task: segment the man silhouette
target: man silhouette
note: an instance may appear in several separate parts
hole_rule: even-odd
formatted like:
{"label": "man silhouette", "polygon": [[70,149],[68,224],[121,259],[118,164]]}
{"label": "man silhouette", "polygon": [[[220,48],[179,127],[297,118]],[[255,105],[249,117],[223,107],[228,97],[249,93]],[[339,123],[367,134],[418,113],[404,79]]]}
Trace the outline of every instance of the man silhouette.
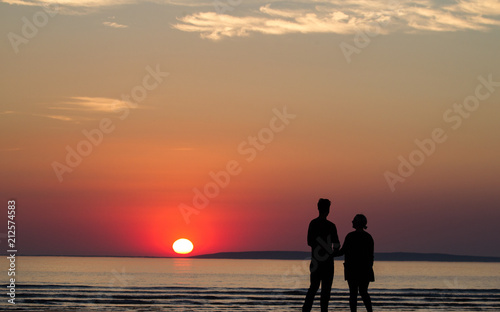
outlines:
{"label": "man silhouette", "polygon": [[315,295],[321,283],[321,297],[320,302],[321,308],[321,312],[327,312],[334,272],[334,265],[333,258],[334,252],[337,252],[340,246],[336,226],[327,219],[330,209],[331,202],[327,199],[320,198],[317,205],[318,206],[319,216],[311,221],[308,229],[307,242],[311,249],[310,278],[310,286],[308,290],[302,310],[304,312],[309,312],[311,310]]}

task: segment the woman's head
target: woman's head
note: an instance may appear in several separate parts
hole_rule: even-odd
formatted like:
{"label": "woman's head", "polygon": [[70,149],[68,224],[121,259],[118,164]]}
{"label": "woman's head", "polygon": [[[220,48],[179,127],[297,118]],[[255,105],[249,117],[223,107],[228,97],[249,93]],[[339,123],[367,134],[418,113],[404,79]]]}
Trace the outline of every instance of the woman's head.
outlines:
{"label": "woman's head", "polygon": [[358,229],[366,229],[367,227],[367,218],[362,214],[357,214],[354,218],[352,222],[353,224],[353,228]]}

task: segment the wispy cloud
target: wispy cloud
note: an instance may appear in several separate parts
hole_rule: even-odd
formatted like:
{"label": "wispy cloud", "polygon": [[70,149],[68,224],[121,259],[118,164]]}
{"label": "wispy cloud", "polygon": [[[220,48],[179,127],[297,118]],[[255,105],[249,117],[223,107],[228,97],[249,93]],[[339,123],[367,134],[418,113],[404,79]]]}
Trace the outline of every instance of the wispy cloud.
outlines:
{"label": "wispy cloud", "polygon": [[109,27],[116,28],[128,28],[128,26],[126,25],[121,24],[114,22],[104,21],[106,22],[103,22],[104,25]]}
{"label": "wispy cloud", "polygon": [[62,115],[47,114],[41,113],[30,112],[14,111],[3,111],[5,112],[0,112],[0,115],[11,115],[15,114],[21,116],[31,116],[47,118],[64,121],[75,121],[77,120],[73,117]]}
{"label": "wispy cloud", "polygon": [[121,5],[135,3],[138,1],[130,0],[60,0],[0,0],[0,3],[7,3],[12,5],[33,6],[43,7],[59,14],[68,15],[85,15],[98,12],[100,8]]}
{"label": "wispy cloud", "polygon": [[2,111],[4,112],[0,112],[0,115],[7,115],[17,113],[13,111]]}
{"label": "wispy cloud", "polygon": [[62,115],[58,115],[42,114],[30,114],[33,116],[48,118],[63,121],[78,121],[75,117],[71,117]]}
{"label": "wispy cloud", "polygon": [[91,120],[98,118],[95,114],[113,114],[125,107],[129,107],[129,109],[136,108],[138,107],[135,105],[131,105],[125,101],[111,98],[101,97],[71,97],[46,108],[55,113],[45,113],[31,114],[35,116],[43,117],[63,121],[80,123],[86,120]]}
{"label": "wispy cloud", "polygon": [[204,12],[186,16],[178,20],[182,23],[174,24],[174,28],[184,31],[191,32],[199,32],[203,38],[218,40],[224,37],[243,37],[255,33],[272,34],[277,35],[293,33],[350,33],[357,27],[348,19],[350,18],[341,12],[332,12],[323,16],[317,14],[311,13],[304,14],[300,12],[283,11],[270,9],[268,5],[259,9],[267,16],[252,17],[252,16],[239,17],[211,12]]}
{"label": "wispy cloud", "polygon": [[283,8],[281,3],[277,3],[277,8],[270,5],[261,6],[259,10],[243,16],[234,16],[209,12],[199,12],[179,18],[179,23],[172,26],[179,30],[189,32],[198,32],[202,38],[217,40],[227,37],[244,37],[253,33],[272,34],[277,35],[295,33],[335,33],[339,34],[354,33],[366,27],[379,26],[383,25],[381,32],[386,33],[398,31],[410,32],[423,31],[449,31],[472,30],[486,31],[492,27],[500,25],[500,2],[496,1],[463,0],[447,6],[438,5],[435,1],[421,0],[393,2],[360,0],[348,2],[344,1],[332,0],[319,2],[310,1],[311,5],[300,4],[296,9]]}
{"label": "wispy cloud", "polygon": [[500,2],[497,0],[468,0],[470,1],[460,0],[462,1],[457,1],[457,5],[456,5],[449,9],[455,9],[459,11],[466,12],[473,14],[476,14],[489,16],[496,15],[500,15]]}
{"label": "wispy cloud", "polygon": [[104,112],[106,113],[113,112],[128,105],[125,101],[111,98],[99,97],[72,97],[61,102],[55,106],[48,107],[52,110],[69,111],[92,112]]}
{"label": "wispy cloud", "polygon": [[151,0],[147,1],[135,0],[0,0],[0,3],[6,3],[14,5],[33,6],[42,6],[54,8],[57,8],[59,13],[64,14],[88,14],[96,12],[100,8],[110,7],[123,5],[138,4],[145,2],[150,2],[154,3],[188,7],[213,6],[214,1],[186,0]]}
{"label": "wispy cloud", "polygon": [[130,109],[147,108],[143,106],[140,107],[133,103],[128,103],[125,101],[111,98],[101,97],[70,97],[64,100],[59,101],[54,104],[48,105],[45,102],[43,105],[39,105],[29,111],[14,111],[8,110],[4,111],[0,111],[0,116],[7,115],[32,116],[67,122],[78,123],[97,119],[102,117],[102,114],[111,114],[118,113],[126,107]]}
{"label": "wispy cloud", "polygon": [[136,3],[139,1],[133,0],[1,0],[0,2],[19,5],[37,6],[48,5],[75,6],[73,7],[99,7],[120,5],[125,4]]}
{"label": "wispy cloud", "polygon": [[[401,32],[446,31],[459,31],[464,30],[485,31],[500,25],[500,0],[457,0],[444,3],[440,0],[329,0],[258,0],[246,1],[230,12],[232,15],[217,13],[215,0],[71,0],[0,0],[1,2],[20,5],[57,7],[60,14],[89,14],[97,11],[101,8],[124,5],[138,4],[148,2],[164,5],[184,6],[203,10],[179,18],[173,27],[182,31],[199,33],[201,37],[213,40],[219,40],[225,37],[244,37],[254,33],[279,35],[295,33],[335,33],[340,34],[355,33],[365,27],[383,24],[382,33]],[[124,28],[128,26],[114,21],[107,21],[102,23],[107,27]],[[225,3],[231,3],[226,0],[216,0]]]}

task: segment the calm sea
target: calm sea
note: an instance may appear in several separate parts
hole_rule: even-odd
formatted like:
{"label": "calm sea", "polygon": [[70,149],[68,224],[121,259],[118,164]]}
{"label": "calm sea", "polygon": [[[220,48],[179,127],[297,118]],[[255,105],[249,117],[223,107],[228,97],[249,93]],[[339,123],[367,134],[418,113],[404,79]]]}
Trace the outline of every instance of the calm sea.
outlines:
{"label": "calm sea", "polygon": [[[4,290],[0,304],[0,310],[61,311],[250,311],[300,311],[308,284],[308,261],[282,260],[228,260],[194,259],[123,258],[61,257],[18,257],[16,264],[16,305],[7,303],[7,279],[8,261],[2,256],[2,282]],[[500,311],[500,263],[403,262],[375,262],[376,281],[369,285],[375,311]],[[347,284],[343,279],[342,262],[335,262],[336,270],[332,292],[331,311],[349,311]],[[359,311],[365,311],[360,302]],[[316,301],[314,309],[320,311]]]}

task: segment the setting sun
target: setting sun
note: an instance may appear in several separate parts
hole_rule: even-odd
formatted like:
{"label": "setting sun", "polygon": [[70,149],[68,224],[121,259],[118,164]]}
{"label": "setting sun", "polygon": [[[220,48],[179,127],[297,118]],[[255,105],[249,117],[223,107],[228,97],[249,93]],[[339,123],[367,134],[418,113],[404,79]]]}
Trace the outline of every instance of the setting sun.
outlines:
{"label": "setting sun", "polygon": [[183,238],[177,240],[173,243],[172,247],[175,252],[179,254],[186,254],[190,253],[193,249],[193,244],[190,240]]}

